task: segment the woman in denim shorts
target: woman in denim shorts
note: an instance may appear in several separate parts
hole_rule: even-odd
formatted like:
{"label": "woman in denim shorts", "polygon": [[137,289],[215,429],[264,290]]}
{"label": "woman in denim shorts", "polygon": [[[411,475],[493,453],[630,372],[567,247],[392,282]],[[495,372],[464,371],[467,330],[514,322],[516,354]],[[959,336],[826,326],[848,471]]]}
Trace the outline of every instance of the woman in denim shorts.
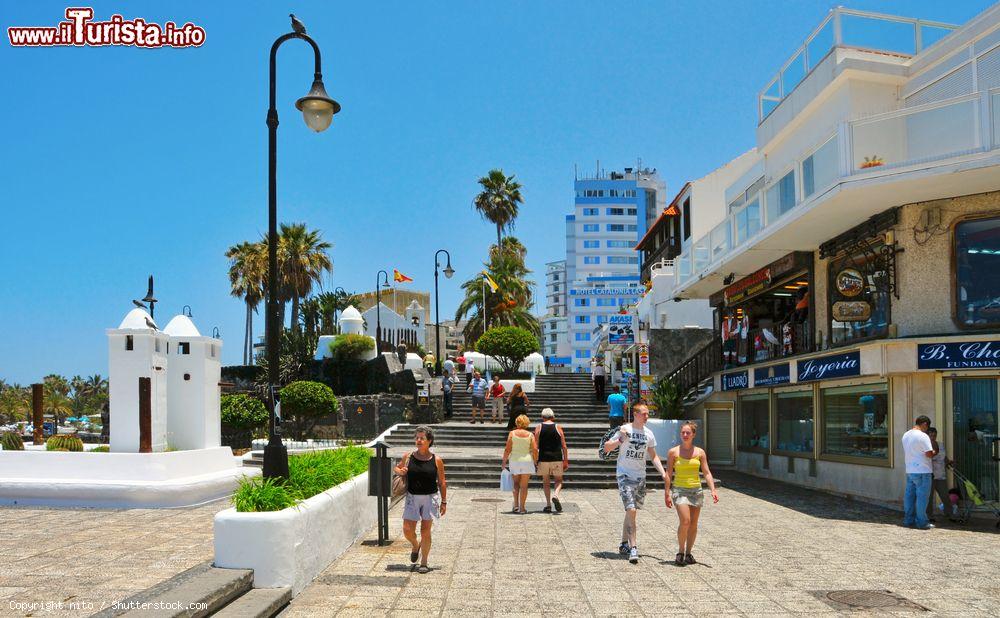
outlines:
{"label": "woman in denim shorts", "polygon": [[691,422],[681,425],[681,444],[672,448],[668,453],[666,469],[666,482],[669,490],[665,492],[665,502],[668,509],[676,504],[679,521],[677,534],[679,549],[675,559],[675,565],[680,566],[697,563],[691,552],[695,541],[699,516],[704,500],[699,473],[703,474],[710,490],[714,503],[718,503],[718,496],[705,451],[693,445],[693,440],[698,427]]}
{"label": "woman in denim shorts", "polygon": [[[421,426],[415,430],[415,442],[416,450],[405,455],[398,466],[394,469],[396,474],[407,476],[407,492],[405,496],[403,515],[403,532],[405,537],[411,544],[410,562],[415,563],[419,555],[421,562],[417,570],[420,574],[430,572],[427,562],[431,544],[431,532],[434,521],[446,513],[446,497],[447,491],[444,466],[443,461],[429,450],[434,441],[433,431],[429,427]],[[416,533],[416,526],[419,521],[421,532],[419,542]]]}

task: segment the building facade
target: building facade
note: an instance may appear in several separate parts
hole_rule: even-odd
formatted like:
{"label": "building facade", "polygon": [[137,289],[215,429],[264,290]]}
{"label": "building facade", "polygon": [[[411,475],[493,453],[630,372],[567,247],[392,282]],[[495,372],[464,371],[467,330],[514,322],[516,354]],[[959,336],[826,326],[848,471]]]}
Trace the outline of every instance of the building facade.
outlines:
{"label": "building facade", "polygon": [[724,216],[707,222],[675,259],[669,294],[682,299],[707,299],[713,309],[714,339],[697,351],[673,375],[683,388],[702,394],[690,410],[706,422],[706,442],[715,462],[727,462],[754,474],[898,506],[903,496],[905,470],[900,438],[920,414],[929,416],[954,467],[973,481],[988,501],[1000,497],[1000,463],[992,455],[998,446],[998,401],[1000,390],[1000,178],[1000,4],[960,27],[836,8],[832,10],[758,96],[757,164],[727,188]]}
{"label": "building facade", "polygon": [[666,188],[655,169],[641,169],[625,168],[624,172],[613,172],[575,180],[575,211],[566,217],[566,256],[565,269],[568,289],[566,295],[566,341],[570,367],[575,370],[588,370],[593,353],[593,338],[596,330],[624,306],[636,303],[641,295],[639,260],[633,249],[637,240],[644,234],[647,226],[664,209]]}
{"label": "building facade", "polygon": [[568,349],[567,328],[567,312],[566,301],[567,295],[566,260],[560,260],[546,264],[546,314],[541,318],[542,330],[542,352],[551,366],[560,367],[567,367],[571,364],[571,360]]}

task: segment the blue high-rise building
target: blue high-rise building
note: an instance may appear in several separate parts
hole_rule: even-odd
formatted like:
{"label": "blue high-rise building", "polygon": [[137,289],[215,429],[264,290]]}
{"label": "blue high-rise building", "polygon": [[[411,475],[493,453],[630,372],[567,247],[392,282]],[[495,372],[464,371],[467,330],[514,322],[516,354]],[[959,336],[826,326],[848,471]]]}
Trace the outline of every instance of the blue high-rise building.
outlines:
{"label": "blue high-rise building", "polygon": [[623,306],[638,301],[642,291],[638,254],[635,250],[636,243],[665,205],[666,187],[655,170],[626,168],[623,172],[613,172],[575,180],[575,205],[573,214],[566,215],[566,329],[567,345],[559,347],[569,352],[569,365],[574,368],[589,368],[595,329],[604,323]]}

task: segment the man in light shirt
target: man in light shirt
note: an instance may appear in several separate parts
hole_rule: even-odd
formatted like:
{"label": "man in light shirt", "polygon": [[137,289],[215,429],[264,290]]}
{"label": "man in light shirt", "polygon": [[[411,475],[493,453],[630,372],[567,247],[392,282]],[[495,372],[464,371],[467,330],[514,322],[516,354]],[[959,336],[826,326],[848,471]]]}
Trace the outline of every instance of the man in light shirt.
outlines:
{"label": "man in light shirt", "polygon": [[904,525],[923,530],[931,529],[935,526],[928,521],[927,506],[932,485],[932,459],[936,453],[927,432],[930,427],[930,418],[922,415],[916,418],[914,427],[904,434],[901,441],[904,454],[906,477],[904,497]]}

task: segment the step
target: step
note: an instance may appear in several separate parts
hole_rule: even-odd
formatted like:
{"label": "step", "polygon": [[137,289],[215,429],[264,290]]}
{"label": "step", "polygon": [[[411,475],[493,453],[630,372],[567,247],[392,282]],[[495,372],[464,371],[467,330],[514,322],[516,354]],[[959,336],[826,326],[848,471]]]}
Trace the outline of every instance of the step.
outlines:
{"label": "step", "polygon": [[271,618],[280,612],[292,600],[291,587],[267,588],[252,589],[229,604],[213,615],[216,618]]}
{"label": "step", "polygon": [[[109,608],[94,615],[101,618],[120,616],[135,617],[153,615],[159,617],[197,617],[210,615],[252,589],[253,575],[252,570],[236,569],[224,569],[213,567],[210,561],[206,561],[123,600],[115,607]],[[148,604],[157,604],[161,607],[178,607],[173,609],[150,612]],[[195,604],[206,608],[195,611],[184,609]]]}

